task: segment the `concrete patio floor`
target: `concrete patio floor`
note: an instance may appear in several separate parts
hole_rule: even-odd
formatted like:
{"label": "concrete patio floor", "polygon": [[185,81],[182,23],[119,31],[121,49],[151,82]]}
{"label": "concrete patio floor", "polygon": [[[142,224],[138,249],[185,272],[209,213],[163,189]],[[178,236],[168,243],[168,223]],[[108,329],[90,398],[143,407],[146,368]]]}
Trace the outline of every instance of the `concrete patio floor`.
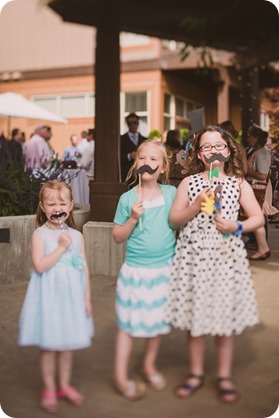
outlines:
{"label": "concrete patio floor", "polygon": [[[96,333],[92,347],[75,353],[73,384],[87,396],[87,404],[79,409],[61,401],[57,418],[219,418],[264,418],[273,414],[279,404],[279,296],[279,231],[273,224],[269,228],[270,233],[269,242],[273,255],[266,261],[252,262],[251,265],[262,323],[254,329],[248,329],[240,336],[236,336],[236,351],[234,365],[234,376],[241,394],[240,400],[235,405],[224,405],[218,400],[215,385],[216,360],[213,339],[208,336],[207,341],[205,366],[206,370],[206,385],[188,400],[178,400],[173,394],[173,387],[182,382],[187,372],[188,363],[185,348],[185,332],[175,331],[164,337],[159,355],[158,366],[168,379],[168,386],[164,391],[156,392],[149,389],[145,398],[137,402],[128,402],[114,391],[112,378],[114,350],[114,341],[116,330],[114,311],[115,277],[99,276],[92,277],[92,292]],[[27,282],[17,284],[0,286],[0,403],[6,414],[15,418],[41,418],[49,415],[41,410],[38,405],[41,383],[38,362],[38,348],[18,348],[17,343],[19,313],[27,287]],[[143,347],[143,342],[138,338],[135,342],[131,368],[131,377],[139,377]]]}

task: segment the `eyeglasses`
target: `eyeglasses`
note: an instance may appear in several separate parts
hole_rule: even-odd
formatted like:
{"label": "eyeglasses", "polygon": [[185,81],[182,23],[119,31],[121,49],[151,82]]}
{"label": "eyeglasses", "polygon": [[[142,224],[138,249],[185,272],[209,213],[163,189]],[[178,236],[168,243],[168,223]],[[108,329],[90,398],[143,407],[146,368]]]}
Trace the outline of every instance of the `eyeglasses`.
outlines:
{"label": "eyeglasses", "polygon": [[137,125],[140,123],[137,121],[129,121],[126,123],[130,126],[131,125]]}
{"label": "eyeglasses", "polygon": [[216,151],[221,151],[229,147],[227,146],[229,145],[222,143],[218,143],[220,144],[213,145],[205,144],[200,147],[199,150],[203,152],[207,152],[212,150],[213,147]]}

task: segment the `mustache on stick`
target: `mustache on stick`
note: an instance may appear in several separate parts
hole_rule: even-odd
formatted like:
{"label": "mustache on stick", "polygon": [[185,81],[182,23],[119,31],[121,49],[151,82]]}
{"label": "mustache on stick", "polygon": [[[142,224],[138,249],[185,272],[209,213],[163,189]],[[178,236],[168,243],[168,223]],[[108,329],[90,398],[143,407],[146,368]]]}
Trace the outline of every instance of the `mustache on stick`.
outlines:
{"label": "mustache on stick", "polygon": [[204,157],[207,163],[212,163],[217,160],[221,162],[225,162],[229,160],[230,159],[230,155],[226,157],[224,156],[220,153],[216,153],[214,154],[210,157],[209,158],[205,156]]}
{"label": "mustache on stick", "polygon": [[67,215],[66,212],[59,212],[61,213],[56,213],[52,215],[51,216],[50,218],[51,220],[56,219],[60,219],[62,217]]}
{"label": "mustache on stick", "polygon": [[153,169],[148,165],[143,165],[134,171],[136,172],[134,173],[139,174],[144,174],[142,173],[146,172],[150,174],[154,174],[158,169],[159,165],[154,169]]}

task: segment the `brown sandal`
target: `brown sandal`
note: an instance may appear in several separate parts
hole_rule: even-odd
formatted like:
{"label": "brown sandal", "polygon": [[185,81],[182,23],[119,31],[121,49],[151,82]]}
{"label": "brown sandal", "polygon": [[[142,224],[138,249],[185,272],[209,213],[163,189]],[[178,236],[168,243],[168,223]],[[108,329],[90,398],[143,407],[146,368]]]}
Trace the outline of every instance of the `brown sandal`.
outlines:
{"label": "brown sandal", "polygon": [[[239,394],[234,385],[233,379],[230,377],[218,377],[217,379],[218,391],[220,400],[225,403],[232,403],[236,402],[239,398]],[[232,386],[231,388],[222,387],[222,382],[231,382]]]}
{"label": "brown sandal", "polygon": [[[190,397],[199,389],[203,386],[204,382],[204,377],[205,376],[201,375],[190,374],[187,379],[188,382],[191,378],[195,378],[200,382],[196,385],[190,384],[186,382],[177,386],[175,390],[175,394],[178,398],[185,399],[189,398]],[[183,392],[184,390],[184,394],[182,394]]]}

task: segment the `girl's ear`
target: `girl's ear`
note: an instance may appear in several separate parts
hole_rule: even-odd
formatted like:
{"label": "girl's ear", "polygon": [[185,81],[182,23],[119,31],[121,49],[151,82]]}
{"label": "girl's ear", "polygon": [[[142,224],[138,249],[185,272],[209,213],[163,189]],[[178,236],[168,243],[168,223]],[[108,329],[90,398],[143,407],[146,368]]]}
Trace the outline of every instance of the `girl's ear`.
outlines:
{"label": "girl's ear", "polygon": [[70,211],[73,209],[74,205],[74,200],[72,200],[70,206]]}
{"label": "girl's ear", "polygon": [[45,212],[43,208],[42,202],[39,202],[39,206],[42,211]]}
{"label": "girl's ear", "polygon": [[202,160],[201,159],[201,156],[199,151],[197,155],[198,159]]}

